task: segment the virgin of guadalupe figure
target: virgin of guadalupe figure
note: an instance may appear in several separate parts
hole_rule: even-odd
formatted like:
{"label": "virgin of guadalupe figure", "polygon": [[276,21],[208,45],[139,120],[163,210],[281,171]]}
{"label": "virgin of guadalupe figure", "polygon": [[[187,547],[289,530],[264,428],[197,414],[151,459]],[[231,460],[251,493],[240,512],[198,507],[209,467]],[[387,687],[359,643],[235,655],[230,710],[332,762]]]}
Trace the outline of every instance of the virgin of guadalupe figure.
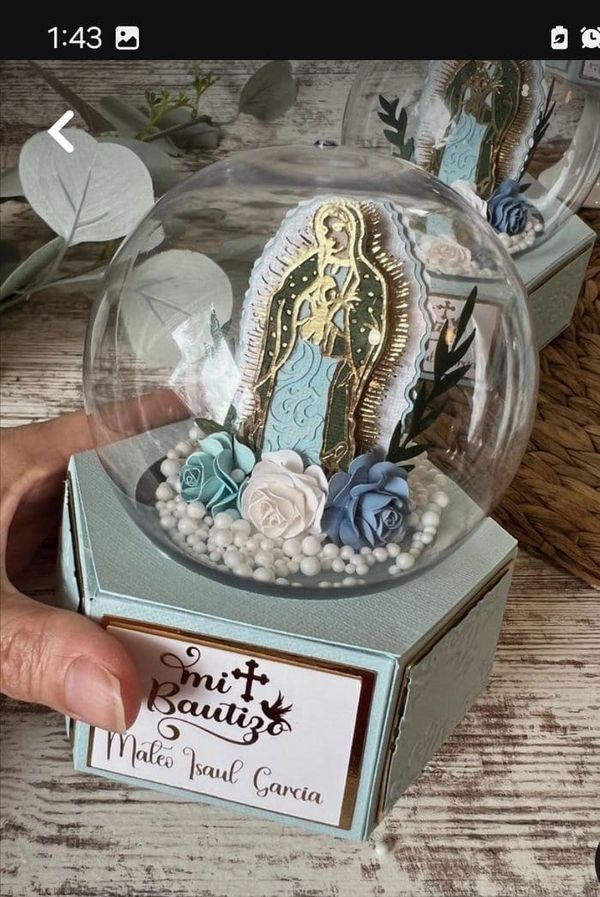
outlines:
{"label": "virgin of guadalupe figure", "polygon": [[[415,150],[416,161],[448,184],[461,180],[476,184],[478,194],[485,199],[491,195],[498,184],[506,178],[517,178],[521,175],[527,156],[530,140],[543,105],[542,70],[540,61],[502,60],[449,60],[432,63],[421,103]],[[437,133],[435,118],[437,114],[439,130],[439,100],[451,116],[442,133]]]}
{"label": "virgin of guadalupe figure", "polygon": [[355,455],[355,410],[386,339],[388,286],[385,272],[367,252],[367,224],[364,212],[356,202],[340,200],[321,204],[314,214],[312,229],[316,246],[305,252],[288,268],[281,284],[272,297],[267,313],[260,367],[254,386],[255,408],[244,429],[246,437],[266,451],[292,447],[311,463],[319,463],[329,470],[347,466]]}

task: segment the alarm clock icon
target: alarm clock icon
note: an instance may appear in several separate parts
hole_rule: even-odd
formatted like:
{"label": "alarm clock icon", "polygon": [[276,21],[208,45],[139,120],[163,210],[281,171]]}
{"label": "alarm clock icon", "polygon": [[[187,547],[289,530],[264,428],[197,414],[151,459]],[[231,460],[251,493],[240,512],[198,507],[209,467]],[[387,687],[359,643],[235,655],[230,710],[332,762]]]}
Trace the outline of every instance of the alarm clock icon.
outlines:
{"label": "alarm clock icon", "polygon": [[585,27],[581,28],[581,33],[582,49],[600,49],[600,26],[594,27]]}

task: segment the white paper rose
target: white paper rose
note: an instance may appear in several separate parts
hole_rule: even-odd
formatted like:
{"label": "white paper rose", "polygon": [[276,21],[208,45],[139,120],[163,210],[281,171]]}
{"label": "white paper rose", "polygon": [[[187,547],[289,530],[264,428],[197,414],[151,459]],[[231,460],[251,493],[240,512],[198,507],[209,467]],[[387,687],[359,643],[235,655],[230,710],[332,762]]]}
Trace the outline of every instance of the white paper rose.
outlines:
{"label": "white paper rose", "polygon": [[418,245],[426,265],[435,271],[447,274],[468,274],[471,269],[471,253],[469,249],[461,245],[454,239],[446,235],[438,235],[434,236],[424,235]]}
{"label": "white paper rose", "polygon": [[316,534],[320,532],[320,523],[327,495],[328,484],[323,471],[316,464],[305,468],[299,453],[289,450],[263,453],[262,460],[255,465],[241,499],[241,513],[261,534],[274,539],[286,539],[305,534]]}
{"label": "white paper rose", "polygon": [[455,180],[450,186],[458,193],[487,221],[487,202],[476,193],[476,184],[463,180]]}

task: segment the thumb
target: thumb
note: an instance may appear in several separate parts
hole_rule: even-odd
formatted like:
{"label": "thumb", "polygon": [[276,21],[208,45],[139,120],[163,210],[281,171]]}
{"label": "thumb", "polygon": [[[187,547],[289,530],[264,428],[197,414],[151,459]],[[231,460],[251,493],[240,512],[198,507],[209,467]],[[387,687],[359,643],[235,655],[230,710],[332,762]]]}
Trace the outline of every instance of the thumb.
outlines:
{"label": "thumb", "polygon": [[45,606],[20,593],[5,581],[2,596],[2,617],[0,633],[0,690],[16,699],[46,704],[64,714],[107,730],[123,731],[134,722],[139,708],[141,691],[137,670],[122,645],[98,625],[75,613]]}

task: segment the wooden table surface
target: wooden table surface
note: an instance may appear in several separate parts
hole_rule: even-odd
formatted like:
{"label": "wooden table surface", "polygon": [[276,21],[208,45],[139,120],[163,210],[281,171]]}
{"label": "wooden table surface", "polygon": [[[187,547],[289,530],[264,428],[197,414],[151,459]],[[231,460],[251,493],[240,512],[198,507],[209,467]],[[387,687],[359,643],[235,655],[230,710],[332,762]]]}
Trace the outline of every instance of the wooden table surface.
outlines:
{"label": "wooden table surface", "polygon": [[[371,843],[359,846],[173,799],[73,772],[62,720],[51,710],[4,700],[2,736],[2,893],[3,897],[332,897],[590,897],[599,894],[593,859],[600,832],[600,678],[599,593],[545,563],[522,554],[518,560],[491,683],[469,714],[376,832],[376,837],[389,837],[392,851],[379,859]],[[2,423],[6,426],[44,419],[80,406],[81,400],[81,352],[90,301],[83,295],[41,294],[2,315]],[[298,104],[282,123],[263,126],[249,120],[241,122],[223,148],[337,136],[343,103],[357,64],[300,62],[294,65],[301,85]],[[19,62],[3,65],[3,165],[13,163],[23,138],[49,126],[66,106]],[[136,101],[143,86],[183,83],[183,63],[48,63],[56,73],[92,101],[112,92]],[[26,253],[47,239],[47,229],[22,205],[10,202],[2,207],[3,238],[17,239]],[[227,112],[253,63],[214,64],[221,77],[212,101]],[[27,591],[47,601],[52,598],[52,549],[47,548],[26,578]],[[84,246],[80,258],[94,251]]]}

